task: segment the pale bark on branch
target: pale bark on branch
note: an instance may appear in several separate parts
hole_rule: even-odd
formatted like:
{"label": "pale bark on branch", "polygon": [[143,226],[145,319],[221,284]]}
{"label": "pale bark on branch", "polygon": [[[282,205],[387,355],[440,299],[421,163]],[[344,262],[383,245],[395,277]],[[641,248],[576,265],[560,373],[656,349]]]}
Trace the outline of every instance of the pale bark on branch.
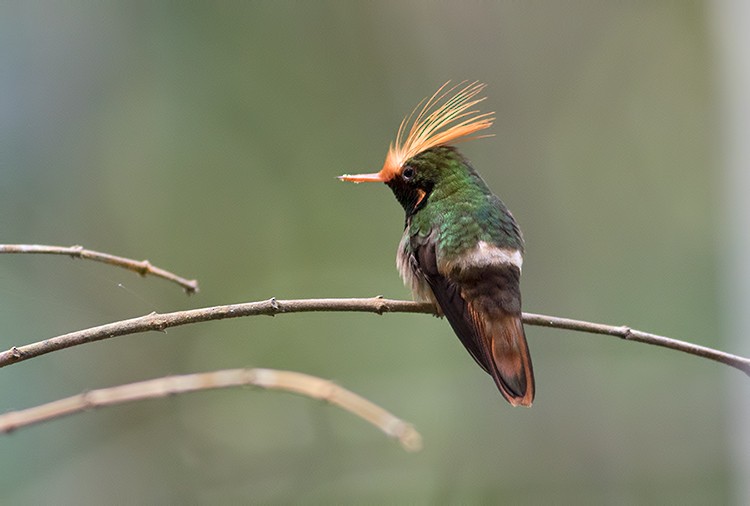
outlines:
{"label": "pale bark on branch", "polygon": [[86,249],[79,245],[71,246],[32,245],[22,244],[0,244],[0,254],[45,254],[69,256],[73,258],[86,259],[120,267],[134,272],[144,276],[150,275],[168,280],[179,285],[189,294],[197,293],[199,290],[197,281],[187,279],[153,265],[147,260],[139,261],[106,253]]}
{"label": "pale bark on branch", "polygon": [[165,377],[107,388],[94,390],[27,409],[10,412],[0,415],[0,433],[7,433],[39,423],[96,408],[205,390],[246,386],[253,386],[265,389],[285,391],[321,400],[346,410],[372,424],[388,436],[399,441],[406,451],[419,451],[422,446],[422,438],[413,426],[368,400],[328,380],[298,372],[256,368],[252,369],[232,369]]}
{"label": "pale bark on branch", "polygon": [[[217,306],[167,313],[154,313],[144,316],[111,323],[58,336],[22,346],[15,346],[0,353],[0,367],[30,359],[44,354],[87,343],[120,336],[151,331],[164,331],[169,328],[200,322],[258,315],[273,316],[288,313],[313,312],[368,312],[380,314],[389,313],[411,313],[436,314],[435,307],[428,303],[386,299],[381,297],[367,298],[278,300],[274,298],[263,301]],[[625,326],[615,326],[544,315],[523,313],[524,324],[579,331],[612,336],[627,340],[660,346],[719,362],[737,369],[750,376],[750,359],[699,345],[633,329]]]}

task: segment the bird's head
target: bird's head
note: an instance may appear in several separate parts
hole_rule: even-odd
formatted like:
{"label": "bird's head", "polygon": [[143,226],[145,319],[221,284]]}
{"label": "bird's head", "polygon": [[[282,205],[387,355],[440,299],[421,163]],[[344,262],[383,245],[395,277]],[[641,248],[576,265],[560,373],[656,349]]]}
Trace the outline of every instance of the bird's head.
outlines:
{"label": "bird's head", "polygon": [[486,98],[476,98],[486,85],[476,82],[459,84],[449,88],[449,82],[441,86],[433,96],[421,102],[410,115],[403,120],[398,130],[395,140],[390,146],[382,169],[376,173],[338,176],[340,180],[358,183],[365,182],[382,182],[389,186],[408,214],[415,212],[422,206],[435,188],[451,180],[466,163],[451,144],[479,137],[472,134],[490,127],[494,120],[493,112],[481,113],[473,108]]}

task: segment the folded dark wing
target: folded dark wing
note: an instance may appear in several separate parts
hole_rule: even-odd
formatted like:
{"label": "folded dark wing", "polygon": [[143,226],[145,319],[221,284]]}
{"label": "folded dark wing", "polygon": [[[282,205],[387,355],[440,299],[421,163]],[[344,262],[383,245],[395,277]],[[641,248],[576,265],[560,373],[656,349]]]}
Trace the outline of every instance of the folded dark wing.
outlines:
{"label": "folded dark wing", "polygon": [[413,260],[431,288],[437,302],[457,335],[469,353],[482,368],[492,376],[504,397],[513,405],[530,405],[534,396],[534,383],[532,366],[521,318],[519,282],[521,273],[518,267],[509,264],[485,265],[478,269],[465,268],[452,280],[439,272],[435,244],[427,237],[420,240],[412,241]]}

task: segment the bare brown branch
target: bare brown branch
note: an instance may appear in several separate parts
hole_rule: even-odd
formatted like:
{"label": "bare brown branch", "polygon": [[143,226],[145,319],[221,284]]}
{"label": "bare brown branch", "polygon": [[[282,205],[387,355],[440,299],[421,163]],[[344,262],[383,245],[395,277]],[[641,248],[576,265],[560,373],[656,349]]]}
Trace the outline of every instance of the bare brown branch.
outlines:
{"label": "bare brown branch", "polygon": [[[265,301],[211,307],[161,314],[157,313],[103,325],[62,335],[27,345],[15,347],[0,353],[0,368],[5,366],[69,347],[119,336],[150,331],[162,331],[168,328],[200,322],[258,315],[275,315],[287,313],[312,312],[370,312],[379,314],[388,313],[411,313],[436,314],[434,305],[429,304],[375,297],[370,298],[277,300],[273,298]],[[614,326],[530,313],[523,314],[525,324],[607,335],[668,348],[719,362],[735,368],[750,376],[750,359],[694,344],[636,330],[621,326]]]}
{"label": "bare brown branch", "polygon": [[346,410],[372,424],[390,437],[398,440],[406,451],[419,451],[422,446],[421,436],[411,425],[370,401],[328,380],[298,372],[256,368],[252,369],[233,369],[166,377],[91,391],[30,408],[0,415],[0,433],[6,433],[35,424],[55,419],[94,408],[109,406],[142,400],[206,390],[244,386],[254,386],[266,389],[287,391],[327,402]]}
{"label": "bare brown branch", "polygon": [[39,245],[9,244],[0,244],[0,254],[48,254],[69,256],[73,258],[86,259],[121,267],[139,274],[143,276],[150,275],[162,278],[178,284],[189,294],[197,293],[199,290],[197,281],[187,279],[153,265],[147,260],[138,261],[105,253],[89,250],[77,245],[68,247],[61,246]]}
{"label": "bare brown branch", "polygon": [[525,324],[529,325],[571,330],[581,332],[613,336],[626,340],[644,343],[671,349],[718,362],[735,368],[750,376],[750,358],[743,357],[707,347],[651,333],[641,331],[625,326],[616,326],[558,317],[528,313],[524,313],[523,318]]}

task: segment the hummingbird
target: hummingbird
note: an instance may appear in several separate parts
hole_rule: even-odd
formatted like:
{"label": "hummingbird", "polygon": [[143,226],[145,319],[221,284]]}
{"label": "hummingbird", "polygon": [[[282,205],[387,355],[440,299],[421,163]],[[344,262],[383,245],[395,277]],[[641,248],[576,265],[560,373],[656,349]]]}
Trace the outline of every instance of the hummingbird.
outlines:
{"label": "hummingbird", "polygon": [[489,135],[472,135],[491,126],[495,118],[493,112],[482,113],[475,107],[487,97],[478,97],[487,86],[478,82],[463,82],[451,87],[448,81],[429,98],[422,101],[400,124],[395,140],[391,143],[382,169],[376,173],[338,176],[341,181],[362,182],[382,182],[388,186],[405,211],[404,233],[398,247],[396,263],[401,277],[416,300],[434,303],[440,315],[445,316],[465,348],[482,369],[490,375],[504,398],[513,406],[531,406],[535,391],[532,365],[522,321],[520,283],[524,249],[524,240],[520,229],[508,208],[490,189],[471,164],[453,145],[458,142]]}

